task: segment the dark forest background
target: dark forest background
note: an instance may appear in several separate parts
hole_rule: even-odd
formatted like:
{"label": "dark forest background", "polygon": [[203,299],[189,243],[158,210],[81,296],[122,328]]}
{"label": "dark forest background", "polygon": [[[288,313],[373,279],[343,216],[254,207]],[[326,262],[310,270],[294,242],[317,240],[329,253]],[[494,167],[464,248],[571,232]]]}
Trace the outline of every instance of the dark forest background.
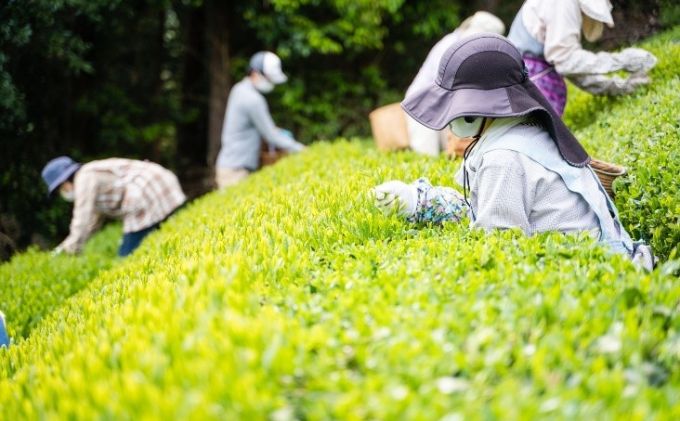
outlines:
{"label": "dark forest background", "polygon": [[[270,95],[270,105],[277,124],[292,130],[303,143],[345,136],[369,136],[368,113],[377,106],[399,100],[432,45],[476,10],[491,10],[509,26],[522,1],[382,0],[258,0],[228,1],[206,0],[3,0],[0,5],[0,261],[32,242],[47,247],[67,233],[70,207],[61,200],[48,202],[39,172],[45,163],[57,155],[67,154],[81,161],[114,156],[152,160],[176,171],[190,196],[200,196],[211,188],[214,161],[218,151],[223,114],[230,86],[244,76],[250,55],[264,48],[280,54],[290,81]],[[612,48],[635,41],[680,20],[680,7],[672,0],[635,1],[614,0],[616,28],[607,31],[603,40],[592,48]]]}

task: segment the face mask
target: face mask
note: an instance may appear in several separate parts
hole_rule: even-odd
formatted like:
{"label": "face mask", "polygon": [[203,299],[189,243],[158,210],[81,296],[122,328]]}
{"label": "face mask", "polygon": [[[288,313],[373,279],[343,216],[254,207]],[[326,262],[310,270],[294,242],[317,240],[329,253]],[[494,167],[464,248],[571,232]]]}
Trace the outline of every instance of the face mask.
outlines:
{"label": "face mask", "polygon": [[468,199],[468,193],[470,190],[470,184],[466,164],[469,155],[481,136],[482,129],[487,119],[483,117],[464,116],[453,120],[449,125],[451,131],[459,138],[473,138],[472,143],[466,147],[464,154],[463,173],[463,187],[464,199],[470,210],[473,221],[477,219],[473,208]]}
{"label": "face mask", "polygon": [[68,202],[74,202],[74,192],[73,190],[69,190],[67,191],[60,191],[60,195],[62,198],[64,200]]}
{"label": "face mask", "polygon": [[465,138],[474,137],[480,135],[481,130],[486,118],[481,117],[475,117],[467,116],[465,117],[461,117],[454,120],[450,123],[450,129],[457,137],[461,138]]}
{"label": "face mask", "polygon": [[264,94],[269,93],[274,89],[274,85],[269,80],[264,77],[258,77],[253,83],[255,89]]}

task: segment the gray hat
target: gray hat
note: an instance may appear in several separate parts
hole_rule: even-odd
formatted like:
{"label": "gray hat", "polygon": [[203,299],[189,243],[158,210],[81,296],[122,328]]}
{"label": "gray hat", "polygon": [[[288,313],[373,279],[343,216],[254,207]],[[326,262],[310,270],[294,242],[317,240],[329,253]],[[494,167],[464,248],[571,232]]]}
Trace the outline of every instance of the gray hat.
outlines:
{"label": "gray hat", "polygon": [[495,34],[483,33],[464,38],[453,44],[446,52],[441,60],[437,79],[433,84],[410,95],[402,102],[402,108],[412,117],[425,126],[435,130],[441,130],[454,119],[467,116],[500,118],[522,116],[532,114],[539,120],[554,140],[563,159],[573,166],[582,167],[590,161],[588,154],[558,116],[545,98],[530,80],[520,53],[506,38]]}

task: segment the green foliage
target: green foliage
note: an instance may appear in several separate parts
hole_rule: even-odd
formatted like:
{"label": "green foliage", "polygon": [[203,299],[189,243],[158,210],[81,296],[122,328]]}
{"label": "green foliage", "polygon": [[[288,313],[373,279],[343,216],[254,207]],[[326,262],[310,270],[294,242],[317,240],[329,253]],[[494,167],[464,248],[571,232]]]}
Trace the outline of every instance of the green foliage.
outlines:
{"label": "green foliage", "polygon": [[680,141],[680,120],[678,120],[680,79],[677,72],[680,67],[680,26],[643,44],[659,58],[659,64],[651,73],[652,85],[632,95],[617,98],[597,97],[571,89],[565,120],[575,130],[577,137],[583,141],[593,156],[609,161],[619,163],[627,167],[629,175],[616,181],[614,187],[617,195],[616,200],[623,221],[633,237],[648,240],[658,255],[665,258],[678,256],[678,245],[680,241],[680,181],[677,176],[680,171],[680,154],[677,146]]}
{"label": "green foliage", "polygon": [[397,218],[383,217],[367,195],[369,187],[388,179],[413,179],[426,173],[435,184],[450,184],[458,163],[406,153],[382,154],[365,142],[316,143],[309,150],[258,173],[239,186],[201,198],[151,236],[134,255],[99,276],[40,323],[26,339],[0,354],[0,404],[4,413],[23,418],[323,419],[484,418],[673,418],[679,415],[680,358],[678,352],[680,286],[668,267],[648,275],[637,271],[627,259],[610,255],[586,236],[543,235],[529,239],[515,230],[487,234],[460,224],[418,229]]}
{"label": "green foliage", "polygon": [[668,27],[680,25],[680,5],[676,1],[670,0],[660,0],[660,11],[659,16],[662,24]]}
{"label": "green foliage", "polygon": [[[101,236],[81,258],[55,257],[31,251],[0,269],[3,278],[10,275],[12,289],[1,291],[15,345],[0,353],[0,405],[5,413],[21,417],[98,418],[289,419],[598,418],[674,419],[680,416],[680,330],[678,260],[668,262],[652,273],[639,272],[625,257],[612,255],[587,236],[541,235],[529,239],[516,230],[487,233],[459,224],[417,228],[375,209],[368,194],[369,187],[389,179],[411,180],[426,174],[434,184],[451,184],[458,162],[400,153],[382,154],[366,142],[317,143],[301,155],[290,157],[228,190],[204,197],[173,218],[118,267],[96,273],[112,263],[114,229]],[[676,29],[645,44],[661,59],[651,87],[628,98],[604,99],[573,91],[566,119],[597,157],[626,163],[632,175],[616,185],[617,203],[627,227],[638,236],[650,238],[658,254],[676,256],[679,204],[677,179],[678,99]],[[27,308],[11,306],[17,290],[24,291]],[[73,289],[51,280],[72,280]]]}
{"label": "green foliage", "polygon": [[[269,48],[282,56],[285,71],[290,75],[289,83],[277,89],[272,97],[271,108],[277,124],[294,130],[298,138],[306,142],[316,139],[330,139],[340,136],[367,135],[370,131],[367,114],[380,105],[401,100],[404,92],[416,73],[429,50],[442,36],[453,31],[461,20],[461,8],[458,3],[444,0],[425,2],[406,2],[402,0],[354,1],[340,0],[318,1],[301,1],[279,0],[267,3],[257,2],[246,3],[237,12],[242,13],[247,23],[245,30],[252,37],[244,39],[241,33],[237,45],[248,45],[251,49],[239,49],[235,54],[242,62],[257,49]],[[235,66],[234,78],[243,77],[243,66]]]}
{"label": "green foliage", "polygon": [[0,309],[11,322],[9,326],[10,335],[16,338],[29,336],[31,330],[48,314],[56,308],[62,305],[65,300],[86,286],[99,273],[109,268],[116,257],[116,241],[120,236],[120,226],[112,223],[91,239],[80,256],[54,255],[33,249],[14,257],[10,262],[0,266]]}
{"label": "green foliage", "polygon": [[166,55],[178,41],[163,39],[170,2],[165,0],[130,2],[102,0],[37,0],[33,1],[5,1],[0,4],[0,134],[3,151],[0,161],[0,216],[12,218],[21,226],[20,238],[13,239],[23,246],[36,234],[52,241],[65,234],[68,224],[68,210],[62,206],[52,206],[45,199],[45,189],[40,180],[40,170],[48,160],[58,155],[69,154],[80,160],[113,155],[147,158],[164,163],[175,151],[175,122],[180,121],[177,87],[160,75],[176,72]]}
{"label": "green foliage", "polygon": [[[679,260],[669,261],[650,274],[639,271],[623,256],[612,255],[588,237],[548,234],[527,238],[516,230],[487,233],[459,224],[417,228],[395,217],[384,217],[374,206],[368,192],[370,187],[389,179],[411,180],[426,174],[434,184],[451,185],[458,162],[406,153],[383,154],[367,142],[317,143],[300,155],[289,157],[231,189],[205,196],[171,219],[134,254],[115,267],[111,267],[116,227],[99,236],[82,257],[55,257],[31,251],[0,268],[3,282],[8,275],[14,292],[2,286],[2,298],[15,344],[0,353],[0,417],[27,419],[45,418],[178,419],[553,419],[677,419],[680,415],[680,301]],[[677,29],[646,44],[661,58],[652,88],[628,98],[604,100],[576,94],[567,119],[597,155],[609,159],[634,155],[639,162],[625,161],[636,175],[618,186],[618,204],[628,226],[639,231],[653,226],[647,221],[678,210],[679,197],[659,194],[659,202],[632,194],[639,189],[677,190],[677,180],[660,172],[665,166],[672,175],[679,160],[667,138],[677,140],[677,100],[670,97],[677,89]],[[648,233],[662,253],[673,253],[655,233]],[[639,148],[641,134],[664,131],[668,136],[653,136]],[[677,225],[666,219],[669,236],[677,236]],[[16,294],[25,297],[27,309],[17,307]],[[637,224],[632,212],[640,212],[645,222]]]}

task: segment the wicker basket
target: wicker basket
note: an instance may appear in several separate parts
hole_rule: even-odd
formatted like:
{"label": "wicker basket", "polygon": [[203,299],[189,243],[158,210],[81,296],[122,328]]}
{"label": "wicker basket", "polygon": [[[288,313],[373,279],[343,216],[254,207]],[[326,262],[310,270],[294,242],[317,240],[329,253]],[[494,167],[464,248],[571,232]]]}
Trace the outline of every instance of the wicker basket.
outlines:
{"label": "wicker basket", "polygon": [[386,151],[404,149],[409,147],[409,141],[405,113],[401,108],[399,103],[394,103],[376,109],[369,114],[369,116],[372,132],[378,149]]}
{"label": "wicker basket", "polygon": [[611,198],[615,197],[612,187],[614,180],[618,177],[627,173],[625,167],[615,164],[609,163],[595,159],[591,159],[590,165],[600,180],[603,186]]}
{"label": "wicker basket", "polygon": [[271,147],[264,142],[262,142],[263,144],[260,155],[260,164],[262,167],[272,165],[287,155],[287,152],[273,147]]}

